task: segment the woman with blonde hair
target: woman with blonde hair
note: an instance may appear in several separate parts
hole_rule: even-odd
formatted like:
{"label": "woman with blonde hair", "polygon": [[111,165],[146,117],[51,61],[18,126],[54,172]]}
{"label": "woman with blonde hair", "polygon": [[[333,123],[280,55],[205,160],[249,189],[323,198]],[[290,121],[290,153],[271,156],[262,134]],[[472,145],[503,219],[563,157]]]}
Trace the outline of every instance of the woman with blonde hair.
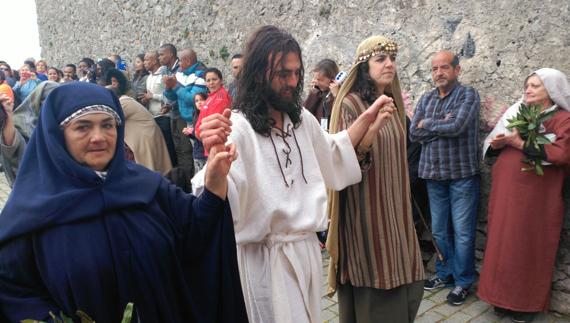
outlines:
{"label": "woman with blonde hair", "polygon": [[329,272],[329,293],[338,291],[340,322],[413,322],[422,299],[424,274],[422,259],[412,217],[406,147],[406,122],[403,101],[396,69],[397,43],[385,37],[373,36],[363,41],[357,49],[355,62],[342,86],[333,107],[329,132],[335,133],[349,127],[355,119],[384,95],[391,97],[396,111],[376,132],[368,132],[357,146],[356,150],[362,173],[362,181],[339,192],[331,192],[329,199],[329,212],[331,223],[327,244],[331,257]]}

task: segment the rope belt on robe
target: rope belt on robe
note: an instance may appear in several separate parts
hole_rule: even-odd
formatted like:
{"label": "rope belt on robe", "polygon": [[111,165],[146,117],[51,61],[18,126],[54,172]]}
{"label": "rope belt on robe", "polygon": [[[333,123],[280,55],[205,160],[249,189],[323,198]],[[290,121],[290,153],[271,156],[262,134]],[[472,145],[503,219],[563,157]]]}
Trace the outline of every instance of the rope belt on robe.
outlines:
{"label": "rope belt on robe", "polygon": [[[261,306],[271,303],[275,322],[290,322],[292,307],[287,296],[282,295],[290,289],[291,279],[287,279],[288,268],[291,267],[296,287],[300,292],[305,309],[310,322],[314,322],[318,318],[313,318],[315,309],[311,309],[309,290],[315,282],[306,280],[314,275],[303,275],[303,273],[312,273],[316,268],[310,268],[311,264],[306,264],[299,258],[299,254],[295,247],[296,243],[313,238],[317,247],[317,238],[314,232],[303,232],[290,234],[282,233],[269,234],[263,241],[242,244],[238,245],[238,250],[249,245],[257,245],[263,249],[262,254],[266,252],[270,262],[264,261],[252,265],[256,267],[249,267],[251,261],[256,262],[257,258],[265,255],[249,255],[256,258],[247,260],[247,268],[242,268],[246,285],[262,287],[264,279],[271,279],[271,288],[254,288],[255,292],[252,311],[261,310]],[[254,273],[256,269],[260,272]]]}

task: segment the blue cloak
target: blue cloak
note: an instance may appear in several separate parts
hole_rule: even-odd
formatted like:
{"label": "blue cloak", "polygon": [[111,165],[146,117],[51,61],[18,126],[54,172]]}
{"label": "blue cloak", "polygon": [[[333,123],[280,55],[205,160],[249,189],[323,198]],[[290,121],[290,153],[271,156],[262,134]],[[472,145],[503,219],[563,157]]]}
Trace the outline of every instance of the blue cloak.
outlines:
{"label": "blue cloak", "polygon": [[[198,198],[186,194],[156,173],[138,165],[125,161],[123,148],[124,118],[117,98],[106,89],[89,83],[75,82],[63,85],[53,91],[44,102],[37,127],[28,145],[12,192],[0,217],[0,322],[17,322],[24,319],[49,320],[49,311],[56,313],[62,312],[78,320],[76,313],[79,309],[98,322],[120,322],[126,303],[133,302],[136,308],[134,322],[247,322],[237,264],[235,240],[229,204],[208,191]],[[119,126],[116,152],[108,167],[106,180],[102,179],[90,169],[75,162],[66,149],[60,122],[77,110],[89,105],[105,105],[115,109],[123,123]]]}

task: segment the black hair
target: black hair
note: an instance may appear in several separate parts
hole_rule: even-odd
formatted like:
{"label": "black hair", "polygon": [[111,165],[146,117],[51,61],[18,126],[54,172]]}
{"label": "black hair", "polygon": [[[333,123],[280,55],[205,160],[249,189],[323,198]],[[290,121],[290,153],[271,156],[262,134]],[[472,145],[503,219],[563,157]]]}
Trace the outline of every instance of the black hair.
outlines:
{"label": "black hair", "polygon": [[107,75],[109,70],[117,68],[114,62],[106,58],[102,58],[104,59],[99,60],[96,64],[101,67],[101,75],[99,79],[97,79],[97,83],[101,84],[99,85],[104,85],[107,79]]}
{"label": "black hair", "polygon": [[[195,110],[195,114],[193,120],[192,125],[195,127],[199,118],[201,111],[200,109],[196,108]],[[200,97],[204,100],[206,100],[208,97],[208,93],[204,92],[197,92],[194,97],[194,102],[196,97]]]}
{"label": "black hair", "polygon": [[338,74],[339,70],[338,66],[334,60],[330,59],[324,59],[320,61],[319,61],[313,70],[313,72],[320,72],[326,77],[330,79],[334,79],[337,74]]}
{"label": "black hair", "polygon": [[206,100],[208,97],[208,93],[204,92],[199,92],[195,94],[195,98],[196,96],[200,96],[203,100]]}
{"label": "black hair", "polygon": [[35,72],[36,71],[36,67],[34,62],[30,60],[26,60],[23,65],[27,65],[29,68],[31,72]]}
{"label": "black hair", "polygon": [[231,60],[235,59],[239,59],[243,58],[243,54],[239,53],[235,54],[231,57]]}
{"label": "black hair", "polygon": [[123,73],[119,70],[115,68],[112,68],[107,71],[105,78],[105,85],[111,85],[111,78],[115,78],[118,81],[119,85],[118,92],[118,96],[124,95],[127,92],[128,88],[128,83],[127,79]]}
{"label": "black hair", "polygon": [[214,67],[209,67],[211,68],[207,68],[204,72],[204,77],[209,73],[214,73],[221,79],[219,80],[223,80],[222,72],[218,69]]}
{"label": "black hair", "polygon": [[69,67],[73,68],[74,72],[76,72],[77,68],[75,64],[66,64],[65,67]]}
{"label": "black hair", "polygon": [[4,71],[0,70],[0,84],[2,84],[6,79],[6,77]]}
{"label": "black hair", "polygon": [[[135,71],[133,78],[134,79],[142,78],[143,77],[147,75],[149,75],[149,70],[148,72],[143,63],[143,67],[142,70],[138,71]],[[144,60],[145,54],[143,53],[136,55],[136,58],[140,59],[144,64]]]}
{"label": "black hair", "polygon": [[177,57],[177,50],[175,46],[172,44],[168,43],[160,46],[161,49],[166,49],[170,51],[173,55],[175,57]]}
{"label": "black hair", "polygon": [[90,67],[91,67],[96,64],[95,63],[93,59],[86,57],[82,58],[79,62],[79,63],[83,62],[87,64],[89,68]]}
{"label": "black hair", "polygon": [[355,81],[351,88],[350,92],[354,92],[358,93],[361,99],[365,102],[372,104],[379,96],[376,85],[369,75],[369,66],[367,62],[362,62],[364,63],[359,64]]}
{"label": "black hair", "polygon": [[[242,112],[256,132],[268,136],[275,122],[269,113],[269,104],[267,96],[267,92],[271,90],[271,81],[278,76],[274,67],[279,64],[283,66],[285,57],[290,53],[298,54],[300,62],[299,80],[295,89],[293,107],[286,112],[289,116],[295,128],[299,126],[301,122],[302,105],[300,96],[303,86],[304,71],[300,46],[290,33],[270,25],[258,28],[249,38],[245,47],[244,60],[237,86],[237,95],[233,107]],[[270,75],[266,76],[268,70]]]}

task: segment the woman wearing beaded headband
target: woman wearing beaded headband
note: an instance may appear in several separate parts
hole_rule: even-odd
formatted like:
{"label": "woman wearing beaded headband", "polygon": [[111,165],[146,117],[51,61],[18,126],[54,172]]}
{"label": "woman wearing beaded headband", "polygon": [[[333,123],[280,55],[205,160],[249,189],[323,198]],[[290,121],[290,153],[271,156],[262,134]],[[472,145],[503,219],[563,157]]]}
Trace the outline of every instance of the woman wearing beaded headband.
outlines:
{"label": "woman wearing beaded headband", "polygon": [[329,192],[329,208],[331,223],[327,245],[332,258],[329,270],[329,292],[334,293],[338,286],[340,322],[413,322],[423,295],[424,271],[419,247],[412,218],[406,149],[406,122],[403,101],[396,69],[397,44],[386,37],[374,36],[363,41],[357,49],[355,62],[341,88],[333,108],[330,127],[332,133],[343,130],[365,110],[376,103],[377,98],[386,95],[393,99],[395,112],[379,129],[366,135],[356,148],[363,175],[362,182],[339,192]]}

